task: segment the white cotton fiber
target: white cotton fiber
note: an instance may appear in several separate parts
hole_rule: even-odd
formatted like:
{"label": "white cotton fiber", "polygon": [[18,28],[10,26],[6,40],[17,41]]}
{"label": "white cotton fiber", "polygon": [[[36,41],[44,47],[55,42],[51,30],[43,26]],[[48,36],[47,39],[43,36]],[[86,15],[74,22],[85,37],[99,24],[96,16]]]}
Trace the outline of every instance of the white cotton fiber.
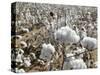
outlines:
{"label": "white cotton fiber", "polygon": [[40,58],[48,61],[50,60],[52,56],[55,51],[55,49],[53,45],[44,43],[42,46],[41,55],[40,53]]}
{"label": "white cotton fiber", "polygon": [[55,31],[54,35],[56,40],[58,40],[62,42],[71,43],[75,43],[79,42],[80,38],[76,33],[76,32],[69,27],[67,26],[63,27],[61,27],[61,28]]}
{"label": "white cotton fiber", "polygon": [[83,40],[81,42],[82,46],[90,50],[91,49],[96,49],[97,47],[97,40],[94,38],[88,37],[87,37],[83,38]]}

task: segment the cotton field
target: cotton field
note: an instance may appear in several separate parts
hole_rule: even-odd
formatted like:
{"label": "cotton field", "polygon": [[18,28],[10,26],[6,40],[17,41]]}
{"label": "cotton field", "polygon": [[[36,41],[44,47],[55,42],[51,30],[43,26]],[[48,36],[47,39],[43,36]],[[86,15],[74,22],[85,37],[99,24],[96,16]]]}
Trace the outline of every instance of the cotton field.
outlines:
{"label": "cotton field", "polygon": [[97,68],[97,49],[98,51],[97,43],[98,39],[97,38],[97,9],[96,7],[84,6],[78,6],[64,5],[50,4],[30,3],[17,2],[12,4],[12,13],[11,18],[12,16],[11,25],[11,67],[13,72],[20,73],[29,72],[48,71],[68,70],[84,69]]}

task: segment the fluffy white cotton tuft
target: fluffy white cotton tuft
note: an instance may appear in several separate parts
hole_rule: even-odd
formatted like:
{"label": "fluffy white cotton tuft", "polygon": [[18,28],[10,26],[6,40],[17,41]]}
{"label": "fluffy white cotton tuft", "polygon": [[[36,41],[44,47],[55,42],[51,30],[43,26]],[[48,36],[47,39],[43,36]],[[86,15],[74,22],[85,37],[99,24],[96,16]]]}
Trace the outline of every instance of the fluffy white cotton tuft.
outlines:
{"label": "fluffy white cotton tuft", "polygon": [[83,38],[83,40],[81,42],[82,46],[90,50],[91,49],[96,49],[97,47],[97,40],[94,38],[88,37],[87,37]]}
{"label": "fluffy white cotton tuft", "polygon": [[16,68],[15,71],[17,73],[24,73],[26,71],[24,69],[20,69]]}
{"label": "fluffy white cotton tuft", "polygon": [[[80,58],[76,59],[75,58],[73,55],[74,54],[68,54],[68,58],[67,56],[66,59],[64,62],[63,69],[65,70],[69,69],[67,70],[74,69],[86,69],[87,67],[84,61],[82,61],[84,60]],[[71,56],[72,56],[72,57],[71,58]]]}
{"label": "fluffy white cotton tuft", "polygon": [[84,61],[82,60],[84,59],[79,58],[81,59],[76,59],[69,62],[70,63],[70,67],[73,69],[86,69],[87,67]]}
{"label": "fluffy white cotton tuft", "polygon": [[15,61],[16,59],[16,62],[20,63],[18,62],[22,63],[23,61],[22,62],[22,57],[23,55],[22,54],[18,54],[16,57]]}
{"label": "fluffy white cotton tuft", "polygon": [[54,35],[56,40],[58,40],[62,42],[71,43],[75,43],[79,42],[80,38],[76,33],[76,32],[69,27],[67,26],[63,27],[62,27],[56,31],[55,31]]}
{"label": "fluffy white cotton tuft", "polygon": [[55,49],[53,45],[44,43],[42,46],[41,55],[40,53],[40,58],[48,61],[51,59],[53,54],[54,54],[55,50]]}
{"label": "fluffy white cotton tuft", "polygon": [[25,57],[24,60],[24,66],[26,67],[30,67],[31,63],[31,61],[29,57]]}

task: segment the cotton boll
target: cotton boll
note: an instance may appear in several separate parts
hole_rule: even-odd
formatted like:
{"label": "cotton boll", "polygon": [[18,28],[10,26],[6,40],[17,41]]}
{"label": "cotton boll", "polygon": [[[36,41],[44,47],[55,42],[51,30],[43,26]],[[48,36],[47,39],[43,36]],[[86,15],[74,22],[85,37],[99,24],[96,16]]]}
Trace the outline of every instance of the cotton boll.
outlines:
{"label": "cotton boll", "polygon": [[79,42],[80,38],[75,32],[76,31],[72,31],[72,33],[68,36],[70,36],[69,39],[70,42],[75,43]]}
{"label": "cotton boll", "polygon": [[18,54],[24,54],[24,50],[23,50],[19,48],[18,50],[17,48]]}
{"label": "cotton boll", "polygon": [[23,55],[22,54],[18,54],[16,57],[16,62],[18,63],[22,63],[23,61],[22,62],[22,57]]}
{"label": "cotton boll", "polygon": [[20,73],[24,73],[26,71],[24,69],[20,69],[19,72]]}
{"label": "cotton boll", "polygon": [[24,73],[26,71],[24,69],[20,69],[16,68],[15,71],[17,73]]}
{"label": "cotton boll", "polygon": [[73,56],[75,55],[71,53],[67,53],[69,54],[66,54],[66,58],[64,62],[63,68],[64,70],[71,69],[83,69],[87,68],[87,67],[84,61],[82,60],[84,59],[78,58],[77,59]]}
{"label": "cotton boll", "polygon": [[82,60],[84,59],[79,58],[81,59],[76,59],[69,62],[70,63],[70,67],[73,69],[86,69],[87,67],[84,61]]}
{"label": "cotton boll", "polygon": [[43,45],[42,43],[42,48],[46,49],[47,47],[46,43],[44,43]]}
{"label": "cotton boll", "polygon": [[30,67],[31,63],[31,61],[29,57],[25,57],[24,59],[24,63],[23,61],[25,67]]}
{"label": "cotton boll", "polygon": [[29,29],[27,28],[21,27],[21,31],[25,33],[29,33]]}
{"label": "cotton boll", "polygon": [[45,65],[44,61],[39,59],[37,60],[40,64]]}
{"label": "cotton boll", "polygon": [[30,53],[30,57],[33,59],[36,59],[36,57],[35,53]]}
{"label": "cotton boll", "polygon": [[22,48],[26,48],[27,47],[27,43],[25,41],[21,41],[20,44]]}
{"label": "cotton boll", "polygon": [[67,26],[63,27],[62,27],[56,31],[55,30],[55,34],[53,35],[55,35],[55,39],[62,42],[67,43],[75,43],[79,42],[80,38],[76,33],[76,32]]}
{"label": "cotton boll", "polygon": [[83,40],[81,42],[82,46],[90,50],[92,49],[96,49],[97,47],[97,40],[94,38],[88,37],[87,37],[83,38]]}
{"label": "cotton boll", "polygon": [[48,50],[49,48],[52,52],[53,54],[55,51],[55,49],[53,45],[49,44],[48,45]]}
{"label": "cotton boll", "polygon": [[75,59],[74,54],[70,53],[66,54],[66,57],[63,65],[63,69],[66,70],[70,69],[71,67],[69,62]]}
{"label": "cotton boll", "polygon": [[22,63],[23,61],[22,60],[24,51],[21,49],[16,49],[15,53],[16,51],[15,55],[13,52],[12,57],[12,61],[16,61],[18,63]]}
{"label": "cotton boll", "polygon": [[22,36],[20,35],[16,35],[11,38],[13,39],[22,39]]}
{"label": "cotton boll", "polygon": [[46,61],[50,61],[54,52],[55,52],[55,50],[54,46],[50,44],[45,44],[45,42],[42,46],[41,55],[40,53],[40,58],[46,60]]}

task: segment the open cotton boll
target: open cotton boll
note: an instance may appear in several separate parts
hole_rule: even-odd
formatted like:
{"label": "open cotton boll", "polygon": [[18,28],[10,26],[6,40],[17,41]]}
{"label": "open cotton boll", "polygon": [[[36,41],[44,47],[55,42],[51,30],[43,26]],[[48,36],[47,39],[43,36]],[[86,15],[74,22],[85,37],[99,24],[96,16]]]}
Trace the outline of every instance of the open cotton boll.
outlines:
{"label": "open cotton boll", "polygon": [[33,58],[31,59],[36,59],[36,57],[35,53],[30,53],[30,56]]}
{"label": "open cotton boll", "polygon": [[70,63],[71,70],[72,69],[86,69],[87,67],[84,61],[82,61],[84,60],[80,58],[80,59],[71,60],[69,63]]}
{"label": "open cotton boll", "polygon": [[75,55],[71,53],[67,53],[69,54],[66,54],[66,58],[64,62],[63,68],[64,70],[71,69],[83,69],[87,68],[87,67],[84,61],[82,60],[84,59],[79,58],[77,59],[73,56]]}
{"label": "open cotton boll", "polygon": [[22,32],[27,33],[29,32],[29,29],[27,28],[21,27]]}
{"label": "open cotton boll", "polygon": [[23,50],[19,48],[18,50],[17,48],[17,52],[20,54],[23,54],[24,52],[24,50]]}
{"label": "open cotton boll", "polygon": [[76,33],[73,29],[69,35],[69,40],[68,38],[69,42],[74,43],[75,43],[79,42],[80,38]]}
{"label": "open cotton boll", "polygon": [[21,41],[20,44],[22,48],[26,48],[27,47],[27,43],[25,41]]}
{"label": "open cotton boll", "polygon": [[71,69],[70,63],[69,62],[75,59],[74,54],[70,53],[66,54],[66,57],[63,65],[63,69],[66,70]]}
{"label": "open cotton boll", "polygon": [[67,26],[63,27],[62,27],[56,31],[55,31],[54,35],[56,40],[63,42],[70,43],[75,43],[79,42],[80,38],[76,33],[76,32]]}
{"label": "open cotton boll", "polygon": [[24,60],[24,66],[26,67],[30,67],[31,63],[31,61],[29,57],[25,57]]}
{"label": "open cotton boll", "polygon": [[49,44],[48,44],[47,48],[48,46],[48,50],[49,48],[52,52],[53,54],[55,51],[55,49],[53,45]]}
{"label": "open cotton boll", "polygon": [[73,27],[73,31],[74,29],[76,33],[79,34],[79,29],[78,31],[77,25],[73,25],[72,29]]}
{"label": "open cotton boll", "polygon": [[83,40],[81,42],[82,46],[90,50],[92,49],[96,49],[97,47],[97,40],[94,38],[88,37],[87,37],[83,38]]}
{"label": "open cotton boll", "polygon": [[13,39],[22,39],[22,36],[20,35],[16,35],[11,38]]}
{"label": "open cotton boll", "polygon": [[16,68],[15,71],[17,73],[24,73],[26,71],[24,69],[20,69]]}
{"label": "open cotton boll", "polygon": [[45,44],[45,42],[42,46],[41,55],[40,53],[40,58],[45,60],[50,61],[54,52],[55,52],[55,50],[54,46],[50,44]]}
{"label": "open cotton boll", "polygon": [[16,62],[17,62],[20,63],[18,62],[22,63],[23,62],[22,59],[23,55],[22,54],[18,54],[16,57]]}

